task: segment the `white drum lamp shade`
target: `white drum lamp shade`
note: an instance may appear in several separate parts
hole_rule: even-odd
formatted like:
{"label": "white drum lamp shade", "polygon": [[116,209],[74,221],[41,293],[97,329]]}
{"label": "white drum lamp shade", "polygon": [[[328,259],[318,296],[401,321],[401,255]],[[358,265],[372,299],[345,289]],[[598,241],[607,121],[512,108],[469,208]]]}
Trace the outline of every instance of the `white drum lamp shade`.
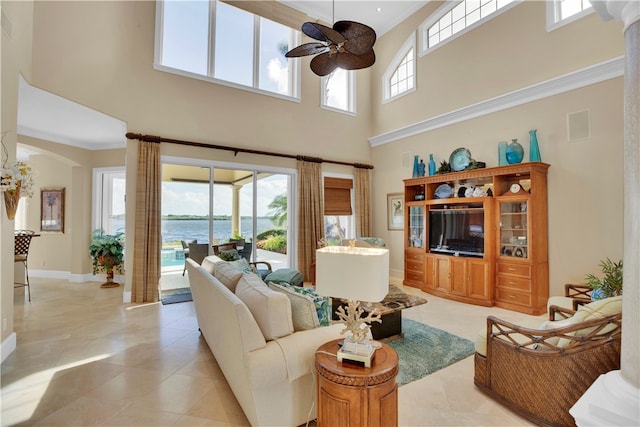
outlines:
{"label": "white drum lamp shade", "polygon": [[327,246],[317,250],[316,255],[316,292],[321,295],[358,301],[375,302],[382,301],[388,292],[389,282],[389,249],[377,248],[354,247],[340,246]]}

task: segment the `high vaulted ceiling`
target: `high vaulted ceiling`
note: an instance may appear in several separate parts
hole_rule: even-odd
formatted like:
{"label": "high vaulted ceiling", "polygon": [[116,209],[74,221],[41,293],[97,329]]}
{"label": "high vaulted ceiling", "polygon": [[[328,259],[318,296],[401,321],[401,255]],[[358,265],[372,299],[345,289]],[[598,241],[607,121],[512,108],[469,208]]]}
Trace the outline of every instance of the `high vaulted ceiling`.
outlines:
{"label": "high vaulted ceiling", "polygon": [[328,23],[343,20],[351,20],[365,24],[373,28],[379,37],[427,4],[429,0],[416,1],[412,0],[369,1],[361,0],[323,0],[319,1],[313,0],[276,0],[281,3]]}
{"label": "high vaulted ceiling", "polygon": [[[126,123],[122,121],[32,86],[21,79],[19,89],[18,124],[18,133],[25,135],[92,150],[126,147]],[[353,20],[372,26],[379,37],[426,4],[428,0],[417,1],[403,0],[381,1],[349,0],[296,0],[276,0],[317,19],[328,23],[340,20]]]}

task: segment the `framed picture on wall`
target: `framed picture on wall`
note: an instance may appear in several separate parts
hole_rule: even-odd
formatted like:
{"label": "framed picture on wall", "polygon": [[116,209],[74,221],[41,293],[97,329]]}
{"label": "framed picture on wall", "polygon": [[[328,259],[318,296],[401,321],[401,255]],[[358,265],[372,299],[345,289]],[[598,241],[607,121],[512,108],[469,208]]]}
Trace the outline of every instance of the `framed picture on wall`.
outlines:
{"label": "framed picture on wall", "polygon": [[65,188],[43,188],[41,191],[41,231],[45,232],[64,233],[65,192]]}
{"label": "framed picture on wall", "polygon": [[388,230],[404,230],[404,193],[400,192],[401,193],[387,193],[387,208]]}

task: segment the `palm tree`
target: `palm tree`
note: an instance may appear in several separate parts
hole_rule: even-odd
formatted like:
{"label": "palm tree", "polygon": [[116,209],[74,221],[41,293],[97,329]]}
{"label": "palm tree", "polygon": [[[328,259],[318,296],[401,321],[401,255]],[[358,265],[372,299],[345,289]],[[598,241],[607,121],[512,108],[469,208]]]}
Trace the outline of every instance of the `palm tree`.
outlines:
{"label": "palm tree", "polygon": [[274,224],[281,228],[287,221],[287,199],[286,194],[282,194],[275,197],[272,202],[268,205],[270,217]]}

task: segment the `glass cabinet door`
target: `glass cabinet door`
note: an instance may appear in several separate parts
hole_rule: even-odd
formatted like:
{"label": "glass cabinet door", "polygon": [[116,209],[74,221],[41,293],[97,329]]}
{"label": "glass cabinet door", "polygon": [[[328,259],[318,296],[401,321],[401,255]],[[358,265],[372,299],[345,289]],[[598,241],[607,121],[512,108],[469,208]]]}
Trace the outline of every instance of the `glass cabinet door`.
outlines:
{"label": "glass cabinet door", "polygon": [[499,256],[506,257],[528,258],[528,200],[519,200],[517,201],[501,201],[499,204],[500,208],[499,213],[500,236],[499,237]]}
{"label": "glass cabinet door", "polygon": [[424,206],[410,206],[409,209],[408,222],[409,220],[408,229],[408,240],[407,247],[423,248],[425,243],[424,240]]}

